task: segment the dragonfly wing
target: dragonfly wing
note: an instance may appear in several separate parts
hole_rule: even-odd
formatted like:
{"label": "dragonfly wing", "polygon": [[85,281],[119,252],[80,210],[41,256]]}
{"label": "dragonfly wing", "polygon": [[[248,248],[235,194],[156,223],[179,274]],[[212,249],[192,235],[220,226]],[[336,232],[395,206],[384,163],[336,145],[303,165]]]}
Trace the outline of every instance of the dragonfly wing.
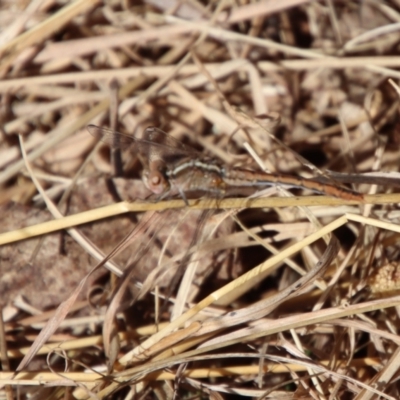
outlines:
{"label": "dragonfly wing", "polygon": [[121,145],[129,145],[134,144],[143,163],[148,164],[152,162],[162,162],[169,166],[183,158],[195,157],[199,157],[200,153],[188,146],[184,145],[176,139],[159,129],[154,127],[149,127],[145,129],[142,139],[134,136],[127,135],[110,129],[100,127],[90,124],[87,128],[92,135],[99,140],[106,143],[115,148],[121,147]]}
{"label": "dragonfly wing", "polygon": [[196,158],[200,157],[200,153],[188,146],[186,146],[178,140],[159,129],[154,127],[148,127],[144,132],[141,142],[152,144],[152,146],[144,146],[138,150],[141,152],[142,157],[146,157],[151,161],[162,161],[168,166],[172,166],[177,162],[183,158]]}
{"label": "dragonfly wing", "polygon": [[133,136],[128,135],[115,131],[111,129],[99,127],[95,125],[87,125],[87,129],[91,135],[95,137],[96,139],[109,145],[114,148],[116,147],[120,147],[121,144],[129,145],[137,142],[138,139]]}

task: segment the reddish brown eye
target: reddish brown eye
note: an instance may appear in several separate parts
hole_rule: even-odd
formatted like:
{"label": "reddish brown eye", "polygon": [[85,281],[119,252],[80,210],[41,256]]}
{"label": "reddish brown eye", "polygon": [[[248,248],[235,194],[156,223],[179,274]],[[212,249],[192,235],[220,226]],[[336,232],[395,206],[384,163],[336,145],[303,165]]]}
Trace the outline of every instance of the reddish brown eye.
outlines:
{"label": "reddish brown eye", "polygon": [[163,177],[160,172],[156,171],[153,171],[148,173],[146,181],[146,185],[152,192],[156,194],[160,194],[164,192],[168,186],[166,181]]}
{"label": "reddish brown eye", "polygon": [[151,177],[151,181],[152,185],[158,185],[160,182],[160,177],[158,175],[154,175]]}

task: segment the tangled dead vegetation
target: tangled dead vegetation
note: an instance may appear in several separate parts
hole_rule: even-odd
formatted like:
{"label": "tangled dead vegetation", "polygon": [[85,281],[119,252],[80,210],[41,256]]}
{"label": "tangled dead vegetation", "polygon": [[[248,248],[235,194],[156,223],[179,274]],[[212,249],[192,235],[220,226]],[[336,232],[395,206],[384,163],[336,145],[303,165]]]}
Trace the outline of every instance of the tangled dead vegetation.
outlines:
{"label": "tangled dead vegetation", "polygon": [[[258,1],[117,1],[79,0],[73,1],[4,1],[0,6],[0,196],[1,218],[0,249],[0,345],[1,359],[0,386],[5,398],[148,399],[251,397],[265,399],[399,399],[399,247],[399,98],[399,36],[400,7],[397,1],[310,1],[306,0]],[[125,143],[110,147],[87,132],[89,123],[139,137],[147,126],[156,126],[189,147],[232,167],[298,176],[361,193],[363,197],[345,198],[317,195],[299,187],[289,191],[278,184],[251,197],[210,199],[179,196],[156,199],[141,181],[143,167],[137,149]]]}

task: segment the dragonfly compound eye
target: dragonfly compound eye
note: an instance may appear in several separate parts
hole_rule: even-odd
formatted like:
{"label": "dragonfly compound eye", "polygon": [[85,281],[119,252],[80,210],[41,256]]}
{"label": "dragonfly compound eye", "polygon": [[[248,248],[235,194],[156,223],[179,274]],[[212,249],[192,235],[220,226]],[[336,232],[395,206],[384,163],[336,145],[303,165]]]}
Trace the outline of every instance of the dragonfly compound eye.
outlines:
{"label": "dragonfly compound eye", "polygon": [[146,185],[152,192],[156,194],[160,194],[164,192],[168,187],[167,181],[166,180],[159,171],[152,171],[145,175],[144,179]]}

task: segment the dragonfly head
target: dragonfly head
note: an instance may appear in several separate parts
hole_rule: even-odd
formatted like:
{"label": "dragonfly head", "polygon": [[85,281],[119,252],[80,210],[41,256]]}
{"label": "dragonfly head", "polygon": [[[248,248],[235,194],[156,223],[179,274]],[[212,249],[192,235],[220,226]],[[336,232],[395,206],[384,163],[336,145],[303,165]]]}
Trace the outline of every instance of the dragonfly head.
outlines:
{"label": "dragonfly head", "polygon": [[144,171],[143,176],[143,181],[147,188],[155,194],[161,194],[169,190],[170,186],[167,180],[163,174],[162,173],[162,172],[156,169],[157,170],[148,170]]}

